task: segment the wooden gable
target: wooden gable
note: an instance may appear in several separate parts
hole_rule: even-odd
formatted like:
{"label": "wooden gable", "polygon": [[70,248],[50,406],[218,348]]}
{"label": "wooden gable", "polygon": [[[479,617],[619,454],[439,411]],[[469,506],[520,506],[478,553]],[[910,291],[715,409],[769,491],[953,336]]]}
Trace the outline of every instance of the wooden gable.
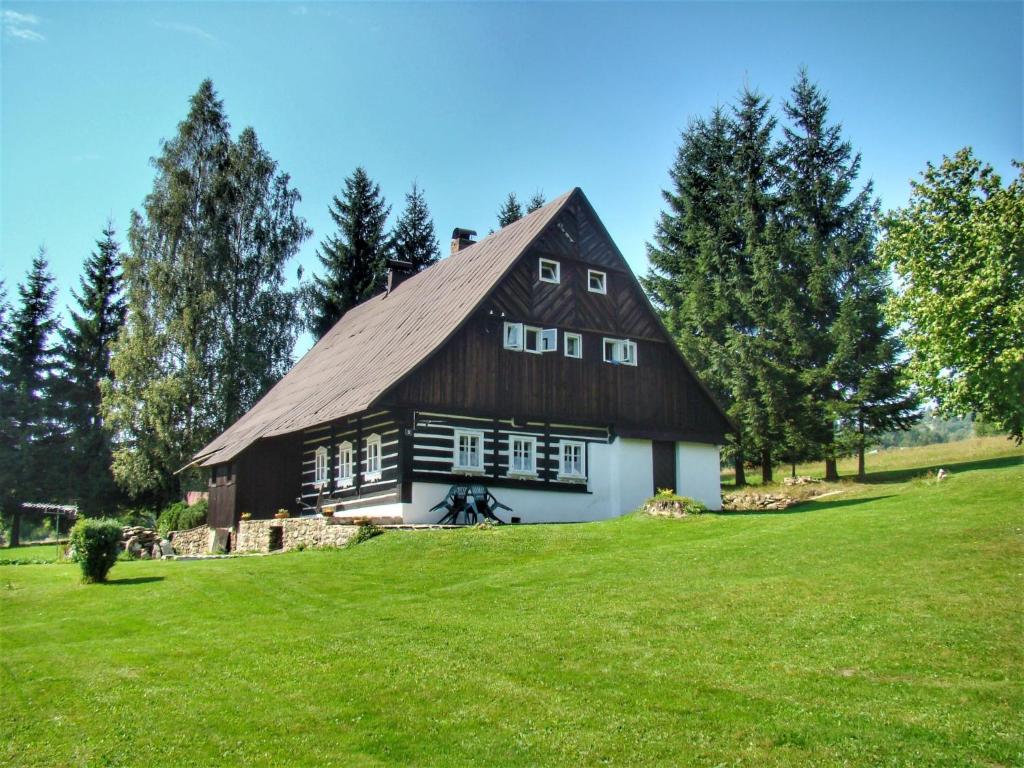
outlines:
{"label": "wooden gable", "polygon": [[[380,404],[406,408],[431,408],[496,417],[507,415],[590,425],[605,424],[622,434],[721,443],[731,426],[679,354],[627,264],[581,191],[577,189],[558,213],[516,261],[457,332],[428,359],[381,397]],[[540,355],[503,349],[503,325],[507,321],[558,330],[559,350]],[[638,366],[614,365],[602,361],[604,337],[630,339],[638,343]],[[560,262],[560,281],[555,285],[539,280],[539,260],[544,258]],[[583,338],[583,359],[567,358],[564,353],[564,332],[579,333]],[[605,272],[607,294],[588,291],[589,269]]]}

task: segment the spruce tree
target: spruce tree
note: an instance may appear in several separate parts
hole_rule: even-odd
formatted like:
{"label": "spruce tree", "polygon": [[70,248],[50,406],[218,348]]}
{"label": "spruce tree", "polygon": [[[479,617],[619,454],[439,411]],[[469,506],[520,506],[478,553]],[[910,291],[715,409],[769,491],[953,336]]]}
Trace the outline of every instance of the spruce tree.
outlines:
{"label": "spruce tree", "polygon": [[498,213],[498,219],[499,229],[507,226],[523,217],[523,212],[522,207],[517,197],[514,192],[510,192]]}
{"label": "spruce tree", "polygon": [[422,191],[414,181],[411,191],[405,196],[405,207],[396,224],[392,233],[393,253],[396,259],[410,263],[414,273],[420,271],[436,262],[440,257],[440,250],[435,233],[434,225]]}
{"label": "spruce tree", "polygon": [[62,332],[61,354],[64,372],[62,390],[70,451],[68,477],[81,513],[90,516],[112,513],[121,496],[112,473],[112,447],[110,433],[105,429],[101,411],[100,383],[110,378],[110,350],[124,322],[125,302],[122,293],[121,257],[113,226],[108,223],[94,253],[86,260],[79,290],[73,293],[79,309],[70,311],[70,326]]}
{"label": "spruce tree", "polygon": [[66,471],[64,467],[64,443],[60,425],[60,398],[55,390],[59,365],[51,339],[59,327],[52,311],[56,292],[43,249],[39,249],[24,284],[18,286],[19,304],[13,310],[2,354],[8,389],[6,420],[12,442],[7,470],[9,484],[3,489],[4,518],[11,523],[11,544],[16,545],[20,536],[20,504],[24,502],[62,502],[67,500]]}
{"label": "spruce tree", "polygon": [[115,343],[111,361],[112,379],[103,386],[103,416],[116,438],[113,469],[119,484],[139,500],[158,505],[180,496],[183,484],[200,483],[199,473],[176,474],[204,444],[244,412],[289,365],[297,321],[294,293],[283,290],[284,267],[308,233],[304,221],[293,213],[299,196],[247,128],[234,143],[222,104],[208,79],[190,99],[190,111],[154,162],[158,173],[141,213],[132,211],[124,269],[127,314],[124,328]]}
{"label": "spruce tree", "polygon": [[9,511],[15,509],[14,484],[18,442],[13,410],[15,389],[11,376],[11,361],[9,353],[11,342],[11,310],[7,297],[6,283],[0,278],[0,513],[6,521],[11,517]]}
{"label": "spruce tree", "polygon": [[784,107],[788,123],[784,130],[782,153],[782,219],[787,245],[781,262],[794,286],[801,288],[794,296],[797,313],[792,327],[800,355],[796,367],[804,372],[806,415],[801,437],[809,444],[816,445],[826,464],[826,479],[836,480],[836,426],[843,413],[843,389],[832,373],[842,362],[833,359],[838,351],[832,329],[841,309],[843,291],[852,290],[850,284],[873,259],[874,226],[873,216],[877,209],[870,182],[855,190],[861,159],[842,135],[841,125],[828,123],[829,101],[802,69]]}
{"label": "spruce tree", "polygon": [[348,310],[382,290],[386,279],[386,262],[390,249],[386,223],[390,210],[377,184],[373,182],[362,167],[358,167],[346,181],[342,197],[334,196],[329,212],[337,227],[337,232],[322,240],[318,257],[324,269],[324,276],[315,276],[309,299],[311,316],[310,329],[319,340]]}
{"label": "spruce tree", "polygon": [[545,205],[546,201],[545,197],[542,191],[538,190],[529,200],[527,204],[526,211],[527,214],[532,213]]}

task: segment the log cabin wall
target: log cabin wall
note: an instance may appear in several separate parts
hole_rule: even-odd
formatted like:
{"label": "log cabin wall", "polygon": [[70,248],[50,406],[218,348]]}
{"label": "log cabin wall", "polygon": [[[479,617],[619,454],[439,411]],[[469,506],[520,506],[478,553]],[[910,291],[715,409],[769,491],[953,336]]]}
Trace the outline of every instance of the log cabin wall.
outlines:
{"label": "log cabin wall", "polygon": [[[608,424],[634,435],[722,444],[729,428],[716,407],[688,369],[656,317],[634,276],[585,200],[581,196],[559,214],[456,334],[419,368],[384,395],[380,402],[391,406],[473,414],[497,418],[520,415],[531,420],[583,424]],[[557,350],[541,354],[504,349],[504,325],[506,321],[557,330]],[[637,344],[637,366],[604,362],[604,338],[632,340]],[[540,259],[557,260],[560,274],[558,284],[540,280]],[[582,359],[565,356],[565,332],[578,333],[582,338]],[[604,273],[605,293],[589,291],[589,270]]]}
{"label": "log cabin wall", "polygon": [[263,439],[255,443],[238,458],[239,481],[236,503],[236,519],[243,512],[249,512],[255,518],[269,518],[279,509],[285,509],[295,515],[299,510],[295,501],[300,483],[301,441],[299,434],[292,434]]}

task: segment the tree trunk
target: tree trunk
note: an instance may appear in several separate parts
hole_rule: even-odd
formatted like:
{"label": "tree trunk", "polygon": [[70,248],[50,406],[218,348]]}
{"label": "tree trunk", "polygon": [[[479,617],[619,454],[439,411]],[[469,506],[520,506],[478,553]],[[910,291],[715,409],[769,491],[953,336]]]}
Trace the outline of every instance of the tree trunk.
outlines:
{"label": "tree trunk", "polygon": [[833,457],[827,457],[825,460],[825,481],[830,482],[834,482],[839,480],[837,468],[837,460]]}
{"label": "tree trunk", "polygon": [[12,547],[20,546],[20,534],[21,514],[17,512],[14,512],[11,519],[10,539],[9,546]]}
{"label": "tree trunk", "polygon": [[796,466],[797,466],[795,462],[794,461],[791,465],[791,477],[795,478],[796,476]]}
{"label": "tree trunk", "polygon": [[865,464],[865,446],[863,441],[861,441],[858,447],[858,472],[857,476],[859,481],[864,481],[866,477]]}
{"label": "tree trunk", "polygon": [[735,486],[737,489],[746,485],[744,461],[743,455],[741,453],[737,453],[734,461],[735,467]]}
{"label": "tree trunk", "polygon": [[770,452],[766,450],[762,454],[762,462],[761,466],[762,470],[762,483],[765,484],[773,482],[772,464]]}

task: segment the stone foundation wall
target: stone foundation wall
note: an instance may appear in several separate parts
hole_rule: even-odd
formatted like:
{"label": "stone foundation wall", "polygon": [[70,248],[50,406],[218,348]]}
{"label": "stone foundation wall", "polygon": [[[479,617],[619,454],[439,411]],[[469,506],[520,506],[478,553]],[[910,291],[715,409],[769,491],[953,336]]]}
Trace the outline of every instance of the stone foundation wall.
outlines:
{"label": "stone foundation wall", "polygon": [[209,553],[211,529],[205,524],[194,528],[180,531],[174,531],[170,533],[170,541],[176,555],[197,555]]}
{"label": "stone foundation wall", "polygon": [[347,524],[341,520],[317,516],[313,517],[274,519],[240,520],[232,551],[239,553],[270,551],[271,535],[272,529],[281,528],[281,549],[285,551],[301,548],[343,547],[357,531],[358,526]]}

